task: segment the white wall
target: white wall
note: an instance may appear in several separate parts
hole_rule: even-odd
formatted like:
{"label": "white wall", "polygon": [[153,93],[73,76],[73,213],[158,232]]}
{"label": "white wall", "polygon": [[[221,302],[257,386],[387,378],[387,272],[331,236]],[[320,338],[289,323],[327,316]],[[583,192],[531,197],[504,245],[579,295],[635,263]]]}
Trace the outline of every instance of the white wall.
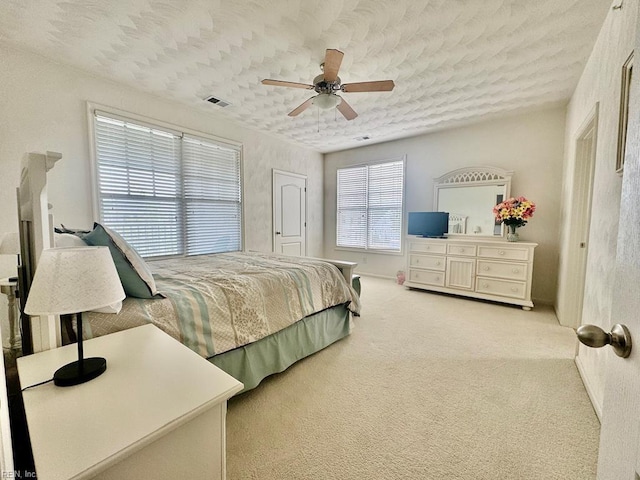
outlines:
{"label": "white wall", "polygon": [[345,166],[406,156],[406,211],[431,210],[433,201],[433,179],[449,171],[468,166],[492,166],[514,171],[511,194],[526,197],[537,204],[537,211],[526,227],[519,229],[520,240],[540,243],[536,250],[532,294],[535,302],[551,303],[555,300],[560,224],[559,210],[564,142],[565,108],[555,108],[474,125],[325,155],[325,223],[324,227],[325,257],[356,261],[360,272],[393,277],[398,270],[405,270],[406,255],[388,255],[340,250],[335,248],[336,169]]}
{"label": "white wall", "polygon": [[[272,250],[272,168],[308,175],[308,206],[307,233],[308,255],[322,256],[323,202],[322,196],[323,180],[322,154],[294,146],[269,136],[240,126],[215,113],[210,113],[187,107],[89,75],[78,70],[50,62],[41,57],[0,44],[0,173],[0,234],[17,230],[16,188],[19,183],[20,161],[25,152],[58,151],[64,156],[49,173],[49,199],[54,207],[55,223],[73,227],[91,227],[93,220],[90,176],[88,126],[86,102],[90,101],[242,143],[244,168],[245,249],[268,251]],[[0,294],[0,325],[7,326],[6,298]],[[9,276],[13,270],[9,258],[0,262],[1,276]]]}
{"label": "white wall", "polygon": [[19,182],[19,162],[25,152],[59,151],[64,157],[49,174],[49,197],[54,206],[55,222],[71,227],[87,227],[92,225],[91,190],[86,102],[90,101],[239,142],[243,144],[245,211],[245,248],[254,250],[272,251],[272,168],[308,175],[308,255],[321,256],[323,219],[322,196],[323,173],[322,154],[291,145],[273,137],[239,126],[215,111],[217,107],[211,106],[211,113],[187,107],[108,81],[103,80],[75,69],[53,63],[41,57],[0,44],[0,92],[0,169],[0,231],[17,231],[17,216],[15,202],[15,188]]}
{"label": "white wall", "polygon": [[[638,5],[638,0],[626,0],[621,10],[610,10],[582,76],[568,106],[566,128],[566,148],[564,164],[563,217],[569,217],[573,189],[572,180],[574,175],[576,142],[580,129],[598,101],[599,115],[595,170],[585,289],[582,319],[582,324],[596,324],[608,331],[615,320],[611,318],[612,294],[622,177],[615,173],[621,79],[621,67],[633,49]],[[591,349],[580,345],[577,360],[597,411],[601,406],[604,388],[605,358],[609,353],[601,349]],[[560,267],[556,312],[561,322],[568,316],[566,294],[573,279],[567,275],[567,257],[570,247],[567,242],[568,232],[562,231]]]}

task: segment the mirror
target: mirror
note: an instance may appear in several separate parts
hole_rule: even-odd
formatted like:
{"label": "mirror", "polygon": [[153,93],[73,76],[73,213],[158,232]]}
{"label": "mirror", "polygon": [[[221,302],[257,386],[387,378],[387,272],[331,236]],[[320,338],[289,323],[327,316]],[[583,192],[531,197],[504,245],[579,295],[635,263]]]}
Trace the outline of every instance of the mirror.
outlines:
{"label": "mirror", "polygon": [[450,172],[436,179],[434,189],[434,202],[435,210],[449,212],[449,235],[502,236],[504,232],[502,224],[495,221],[493,213],[493,207],[500,202],[509,198],[512,172],[492,167],[468,167]]}

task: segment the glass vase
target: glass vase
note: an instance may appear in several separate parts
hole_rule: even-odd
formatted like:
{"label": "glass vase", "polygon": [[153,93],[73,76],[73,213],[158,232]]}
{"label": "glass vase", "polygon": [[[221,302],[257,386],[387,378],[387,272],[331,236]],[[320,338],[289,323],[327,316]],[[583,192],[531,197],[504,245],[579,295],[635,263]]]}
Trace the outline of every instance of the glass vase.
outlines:
{"label": "glass vase", "polygon": [[517,232],[517,225],[513,224],[511,225],[507,225],[508,230],[507,235],[507,241],[511,242],[515,242],[519,241],[519,235]]}

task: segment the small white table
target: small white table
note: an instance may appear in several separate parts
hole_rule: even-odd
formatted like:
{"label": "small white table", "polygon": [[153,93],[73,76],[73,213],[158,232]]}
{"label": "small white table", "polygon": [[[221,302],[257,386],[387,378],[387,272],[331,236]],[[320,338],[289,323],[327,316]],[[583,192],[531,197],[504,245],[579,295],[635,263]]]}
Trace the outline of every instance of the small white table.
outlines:
{"label": "small white table", "polygon": [[11,353],[15,353],[16,347],[16,335],[15,331],[16,323],[16,312],[15,305],[17,284],[17,280],[13,278],[0,278],[0,292],[6,295],[8,300],[8,319],[10,331],[9,332],[9,346]]}
{"label": "small white table", "polygon": [[[23,394],[26,415],[38,478],[47,480],[64,479],[172,479],[179,478],[202,479],[224,479],[226,472],[225,443],[226,404],[228,399],[244,387],[241,383],[151,324],[86,341],[84,345],[85,358],[99,356],[107,359],[107,371],[94,380],[73,387],[57,387],[52,382],[25,390]],[[17,359],[21,389],[50,379],[57,368],[77,359],[77,348],[75,344]]]}

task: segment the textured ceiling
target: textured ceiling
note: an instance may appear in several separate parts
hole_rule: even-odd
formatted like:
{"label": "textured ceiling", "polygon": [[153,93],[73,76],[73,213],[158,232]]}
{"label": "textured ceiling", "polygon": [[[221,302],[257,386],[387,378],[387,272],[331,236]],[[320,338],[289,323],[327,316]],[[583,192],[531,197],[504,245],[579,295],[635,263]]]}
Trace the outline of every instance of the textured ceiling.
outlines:
{"label": "textured ceiling", "polygon": [[[324,153],[370,143],[409,136],[490,117],[549,106],[568,100],[582,71],[610,5],[609,0],[253,0],[1,0],[0,5],[0,40],[91,72],[208,111],[214,110],[247,125]],[[360,116],[348,123],[336,110],[320,111],[314,106],[293,119],[286,114],[313,95],[314,91],[261,85],[265,77],[309,84],[318,73],[327,48],[337,48],[345,53],[339,75],[344,83],[390,79],[397,85],[392,92],[341,94]],[[232,104],[224,109],[202,101],[211,94]],[[359,143],[355,138],[367,135],[372,139]]]}

